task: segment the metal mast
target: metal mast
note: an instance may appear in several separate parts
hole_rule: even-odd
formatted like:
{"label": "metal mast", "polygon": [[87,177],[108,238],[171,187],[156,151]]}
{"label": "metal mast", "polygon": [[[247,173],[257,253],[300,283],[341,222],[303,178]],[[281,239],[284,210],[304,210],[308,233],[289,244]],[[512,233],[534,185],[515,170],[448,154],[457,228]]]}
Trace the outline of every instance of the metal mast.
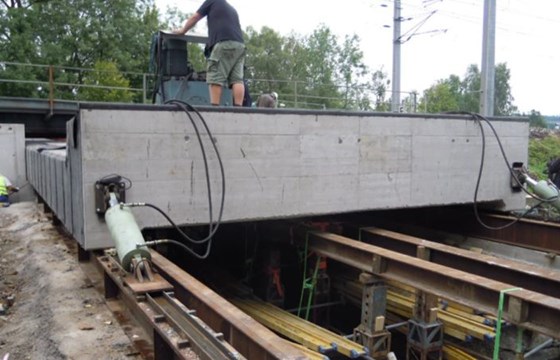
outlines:
{"label": "metal mast", "polygon": [[401,83],[400,79],[401,67],[401,24],[402,20],[401,15],[401,0],[395,0],[394,3],[393,49],[393,57],[392,80],[392,99],[391,110],[394,112],[400,112],[400,90]]}
{"label": "metal mast", "polygon": [[481,82],[480,105],[480,113],[484,116],[494,116],[494,110],[495,78],[495,44],[496,22],[496,0],[485,0],[484,7],[483,32],[483,43],[481,69]]}

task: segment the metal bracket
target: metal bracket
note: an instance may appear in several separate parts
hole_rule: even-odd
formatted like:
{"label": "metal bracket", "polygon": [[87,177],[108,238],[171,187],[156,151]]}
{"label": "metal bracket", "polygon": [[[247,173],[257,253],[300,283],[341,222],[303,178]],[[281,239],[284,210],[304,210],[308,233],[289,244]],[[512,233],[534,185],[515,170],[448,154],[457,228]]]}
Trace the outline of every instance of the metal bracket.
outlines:
{"label": "metal bracket", "polygon": [[104,215],[108,208],[109,193],[113,192],[117,195],[119,202],[126,202],[126,186],[125,182],[123,182],[121,177],[117,175],[109,178],[106,178],[96,181],[94,185],[95,197],[95,207],[97,215]]}
{"label": "metal bracket", "polygon": [[510,180],[510,185],[512,190],[516,192],[520,192],[525,181],[524,175],[523,164],[522,162],[514,162],[512,165],[512,172]]}

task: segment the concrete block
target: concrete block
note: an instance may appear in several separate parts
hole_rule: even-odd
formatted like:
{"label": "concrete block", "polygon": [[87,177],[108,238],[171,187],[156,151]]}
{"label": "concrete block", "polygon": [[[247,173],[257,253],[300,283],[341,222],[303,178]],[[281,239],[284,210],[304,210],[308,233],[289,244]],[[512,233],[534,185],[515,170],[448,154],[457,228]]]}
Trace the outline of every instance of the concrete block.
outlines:
{"label": "concrete block", "polygon": [[393,136],[383,136],[379,135],[375,136],[366,135],[361,137],[359,149],[360,174],[381,173],[412,172],[412,136],[401,136],[397,135]]}
{"label": "concrete block", "polygon": [[[226,194],[223,221],[241,221],[382,209],[471,203],[480,159],[481,132],[470,119],[458,116],[359,113],[305,112],[238,112],[225,109],[210,109],[202,112],[215,138],[202,135],[208,157],[215,219],[218,215],[222,183],[217,159],[211,145],[214,140],[222,157],[226,178]],[[201,151],[190,120],[183,112],[175,110],[115,109],[88,109],[81,110],[80,118],[68,122],[71,132],[79,121],[77,137],[69,132],[69,148],[64,161],[52,155],[56,169],[52,175],[41,157],[31,151],[27,157],[38,161],[37,184],[43,193],[54,185],[41,179],[48,177],[58,185],[57,210],[65,213],[64,219],[84,249],[96,249],[112,245],[102,217],[95,212],[93,183],[102,177],[115,173],[128,177],[134,185],[127,192],[127,202],[151,202],[162,208],[178,224],[202,224],[208,221],[206,177]],[[523,196],[509,191],[509,175],[499,152],[497,141],[487,136],[487,157],[479,197],[479,201],[493,201],[510,206],[523,203]],[[494,119],[495,128],[505,134],[500,138],[511,161],[527,162],[528,123]],[[141,227],[168,226],[166,220],[149,209],[135,208],[134,212]],[[79,196],[65,197],[67,188]],[[194,120],[202,132],[200,120],[195,115]]]}
{"label": "concrete block", "polygon": [[20,188],[20,192],[11,195],[10,200],[14,202],[30,200],[33,196],[32,189],[26,186],[27,182],[25,159],[25,129],[23,124],[0,124],[0,173],[9,178],[14,185]]}

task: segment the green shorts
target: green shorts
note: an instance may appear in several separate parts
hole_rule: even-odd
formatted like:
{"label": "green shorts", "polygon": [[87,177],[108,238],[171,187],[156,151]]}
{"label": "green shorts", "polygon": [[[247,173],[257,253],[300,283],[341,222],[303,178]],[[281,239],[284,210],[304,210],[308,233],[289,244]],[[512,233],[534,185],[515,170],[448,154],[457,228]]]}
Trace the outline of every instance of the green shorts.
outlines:
{"label": "green shorts", "polygon": [[244,44],[236,41],[225,41],[215,44],[213,48],[207,64],[207,83],[212,84],[217,84],[228,87],[236,83],[242,83],[244,76],[244,63],[246,50]]}

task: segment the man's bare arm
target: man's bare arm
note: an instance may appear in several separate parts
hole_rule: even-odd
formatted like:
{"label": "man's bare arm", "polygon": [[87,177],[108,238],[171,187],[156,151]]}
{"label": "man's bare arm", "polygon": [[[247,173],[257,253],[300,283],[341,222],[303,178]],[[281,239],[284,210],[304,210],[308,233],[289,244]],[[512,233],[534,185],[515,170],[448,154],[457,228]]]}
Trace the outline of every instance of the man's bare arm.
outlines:
{"label": "man's bare arm", "polygon": [[193,28],[196,24],[202,17],[198,12],[195,12],[185,23],[183,27],[175,30],[172,32],[175,34],[179,34],[183,35]]}

